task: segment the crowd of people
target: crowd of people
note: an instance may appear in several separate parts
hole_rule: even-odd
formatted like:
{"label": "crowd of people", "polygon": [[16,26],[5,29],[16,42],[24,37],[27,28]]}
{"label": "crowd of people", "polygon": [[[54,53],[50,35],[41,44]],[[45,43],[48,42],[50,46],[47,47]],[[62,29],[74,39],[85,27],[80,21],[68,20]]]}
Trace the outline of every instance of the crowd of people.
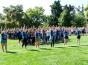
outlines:
{"label": "crowd of people", "polygon": [[77,43],[80,45],[81,32],[83,35],[87,32],[86,28],[82,27],[84,28],[73,28],[59,27],[51,26],[53,27],[44,28],[38,27],[40,28],[33,28],[35,27],[29,28],[18,28],[14,29],[16,28],[12,29],[6,29],[2,31],[1,32],[1,44],[3,52],[6,51],[7,53],[7,40],[10,39],[15,39],[13,40],[18,39],[19,40],[19,44],[26,48],[26,46],[31,45],[35,45],[37,49],[38,47],[39,49],[40,44],[46,44],[50,43],[52,48],[53,47],[54,47],[55,42],[64,41],[64,45],[67,46],[68,38],[69,40],[69,35],[76,35],[77,37]]}

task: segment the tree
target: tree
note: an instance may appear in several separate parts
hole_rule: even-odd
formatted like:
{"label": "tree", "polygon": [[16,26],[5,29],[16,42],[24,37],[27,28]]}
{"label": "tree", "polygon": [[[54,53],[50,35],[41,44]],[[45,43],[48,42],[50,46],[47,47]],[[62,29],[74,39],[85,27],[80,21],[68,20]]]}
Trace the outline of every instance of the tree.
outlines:
{"label": "tree", "polygon": [[58,18],[59,18],[62,11],[62,8],[59,0],[55,1],[54,2],[51,6],[51,11],[52,15],[51,18],[50,25],[58,25]]}
{"label": "tree", "polygon": [[44,23],[44,9],[41,7],[36,7],[32,9],[30,7],[26,12],[27,16],[30,18],[31,26],[35,26],[36,27],[40,26],[43,21]]}
{"label": "tree", "polygon": [[3,14],[0,13],[0,21],[3,17]]}
{"label": "tree", "polygon": [[[15,6],[11,5],[8,7],[4,7],[4,12],[6,16],[7,21],[11,22],[20,23],[18,24],[22,23],[22,18],[24,14],[23,10],[23,6],[21,5],[17,5]],[[21,26],[21,25],[20,24],[20,26]]]}
{"label": "tree", "polygon": [[88,4],[85,9],[85,16],[88,23]]}
{"label": "tree", "polygon": [[69,5],[68,7],[66,4],[59,18],[58,19],[59,23],[57,23],[61,26],[65,26],[68,27],[72,26],[72,22],[73,24],[72,20],[74,19],[74,6]]}
{"label": "tree", "polygon": [[4,15],[0,13],[0,20],[1,24],[3,19],[4,21],[5,17]]}
{"label": "tree", "polygon": [[78,14],[75,14],[74,21],[74,26],[79,27],[86,26],[86,20],[84,16],[80,13],[76,13]]}

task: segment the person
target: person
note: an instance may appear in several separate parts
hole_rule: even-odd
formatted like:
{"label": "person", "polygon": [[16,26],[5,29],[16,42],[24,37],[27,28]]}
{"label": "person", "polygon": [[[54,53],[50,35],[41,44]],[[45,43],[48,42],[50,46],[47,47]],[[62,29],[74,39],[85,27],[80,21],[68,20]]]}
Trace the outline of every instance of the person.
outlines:
{"label": "person", "polygon": [[47,43],[46,36],[46,30],[44,28],[42,31],[42,42],[43,44]]}
{"label": "person", "polygon": [[40,29],[37,29],[35,32],[35,40],[36,40],[35,44],[36,48],[39,48],[40,43],[41,39],[41,34],[42,36]]}
{"label": "person", "polygon": [[47,33],[47,43],[50,43],[51,41],[51,29],[49,27],[46,33]]}
{"label": "person", "polygon": [[22,47],[25,46],[25,49],[28,44],[28,35],[26,30],[24,30],[23,33],[23,38],[22,43]]}
{"label": "person", "polygon": [[83,37],[86,32],[85,28],[83,27],[82,31]]}
{"label": "person", "polygon": [[64,35],[64,47],[66,45],[67,47],[68,37],[68,32],[65,28]]}
{"label": "person", "polygon": [[54,47],[55,42],[56,38],[56,31],[54,27],[52,30],[51,28],[51,47]]}
{"label": "person", "polygon": [[56,42],[58,42],[59,38],[59,29],[56,29]]}
{"label": "person", "polygon": [[49,29],[49,27],[46,31],[46,37],[47,43],[50,42],[50,34],[51,36],[50,32],[51,33]]}
{"label": "person", "polygon": [[17,33],[17,37],[19,41],[19,43],[20,45],[22,41],[23,31],[23,30],[18,30]]}
{"label": "person", "polygon": [[27,33],[28,35],[28,44],[32,45],[31,42],[31,35],[30,31],[31,31],[29,28]]}
{"label": "person", "polygon": [[6,31],[2,31],[1,34],[1,44],[3,52],[5,52],[3,51],[7,52],[7,35]]}
{"label": "person", "polygon": [[77,42],[79,46],[80,44],[80,39],[81,37],[80,32],[81,34],[80,30],[77,30]]}
{"label": "person", "polygon": [[30,30],[31,37],[30,41],[33,46],[35,43],[35,28],[30,29],[31,31]]}

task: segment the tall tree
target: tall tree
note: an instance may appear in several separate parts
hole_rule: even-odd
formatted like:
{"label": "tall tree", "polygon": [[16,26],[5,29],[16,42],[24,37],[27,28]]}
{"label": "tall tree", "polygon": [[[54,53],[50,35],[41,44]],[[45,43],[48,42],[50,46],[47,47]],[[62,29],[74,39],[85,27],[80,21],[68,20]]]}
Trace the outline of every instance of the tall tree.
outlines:
{"label": "tall tree", "polygon": [[58,25],[58,18],[59,18],[62,11],[62,8],[59,0],[55,1],[54,2],[51,6],[51,13],[52,13],[50,25]]}
{"label": "tall tree", "polygon": [[5,16],[4,15],[0,13],[0,21],[4,20],[5,18]]}
{"label": "tall tree", "polygon": [[60,22],[58,24],[62,26],[64,26],[68,27],[72,25],[72,21],[74,18],[74,6],[69,5],[68,7],[66,4],[58,20]]}
{"label": "tall tree", "polygon": [[85,16],[88,23],[88,4],[85,9]]}

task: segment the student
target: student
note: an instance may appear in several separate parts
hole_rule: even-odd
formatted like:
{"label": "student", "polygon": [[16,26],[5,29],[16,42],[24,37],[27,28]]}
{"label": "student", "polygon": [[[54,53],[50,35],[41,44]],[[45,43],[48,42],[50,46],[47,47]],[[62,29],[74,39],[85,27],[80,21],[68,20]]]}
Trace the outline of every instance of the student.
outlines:
{"label": "student", "polygon": [[63,40],[63,39],[64,35],[63,37],[64,29],[65,28],[60,28],[60,39]]}
{"label": "student", "polygon": [[81,35],[79,34],[81,34],[80,30],[77,30],[77,41],[78,45],[80,45],[80,41]]}
{"label": "student", "polygon": [[60,30],[56,29],[56,43],[59,39],[59,31]]}
{"label": "student", "polygon": [[47,43],[50,42],[50,34],[49,27],[46,31],[46,37]]}
{"label": "student", "polygon": [[83,37],[86,32],[85,28],[83,27],[82,31]]}
{"label": "student", "polygon": [[49,27],[46,32],[47,38],[47,43],[50,42],[51,42],[51,31]]}
{"label": "student", "polygon": [[35,32],[35,40],[36,40],[35,44],[36,48],[39,48],[40,43],[41,39],[41,32],[38,28]]}
{"label": "student", "polygon": [[68,39],[68,31],[66,29],[64,32],[64,46],[67,45]]}
{"label": "student", "polygon": [[28,44],[32,45],[31,42],[31,35],[30,31],[31,31],[29,28],[27,33],[28,35]]}
{"label": "student", "polygon": [[56,38],[56,31],[54,27],[52,30],[51,28],[51,47],[54,47],[55,42]]}
{"label": "student", "polygon": [[24,30],[23,35],[23,40],[22,47],[25,46],[25,49],[28,44],[28,35],[26,30]]}
{"label": "student", "polygon": [[3,52],[6,51],[7,53],[7,35],[6,31],[2,31],[1,36],[1,44]]}
{"label": "student", "polygon": [[47,38],[46,35],[46,30],[43,29],[42,32],[42,43],[45,44],[47,40],[45,39]]}
{"label": "student", "polygon": [[22,41],[23,31],[22,30],[18,30],[17,33],[17,35],[19,42],[20,45]]}
{"label": "student", "polygon": [[31,35],[31,44],[33,44],[34,46],[35,42],[35,30],[36,29],[32,28],[30,33]]}

